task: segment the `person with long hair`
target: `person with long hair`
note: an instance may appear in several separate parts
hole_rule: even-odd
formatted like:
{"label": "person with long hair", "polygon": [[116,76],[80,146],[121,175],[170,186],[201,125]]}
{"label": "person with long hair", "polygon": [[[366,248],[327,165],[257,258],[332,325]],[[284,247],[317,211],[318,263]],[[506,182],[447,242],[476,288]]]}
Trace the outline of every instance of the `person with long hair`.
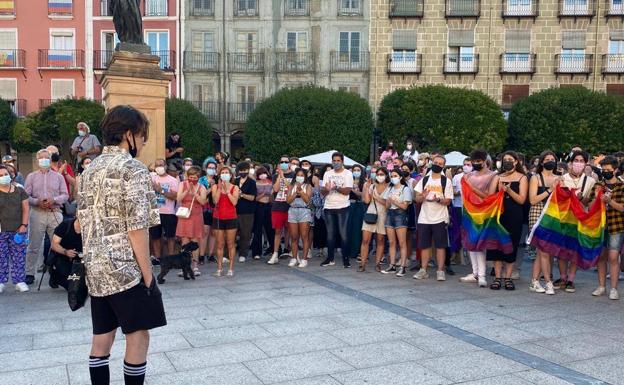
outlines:
{"label": "person with long hair", "polygon": [[362,234],[361,230],[363,221],[364,210],[364,206],[362,202],[363,190],[365,179],[365,175],[363,167],[357,163],[351,169],[353,176],[353,187],[351,192],[349,195],[350,204],[349,211],[349,221],[347,230],[349,238],[349,258],[357,258],[360,253],[360,249]]}
{"label": "person with long hair", "polygon": [[387,145],[386,150],[381,153],[380,157],[381,165],[386,166],[392,164],[393,164],[393,160],[398,158],[398,153],[394,147],[394,144],[391,140]]}
{"label": "person with long hair", "polygon": [[[204,233],[203,223],[203,206],[207,201],[207,189],[198,182],[202,172],[198,166],[191,166],[185,173],[185,181],[180,183],[178,188],[177,199],[179,207],[187,207],[190,211],[190,215],[188,218],[178,217],[176,232],[176,236],[180,238],[182,246],[192,242],[200,243]],[[198,269],[199,255],[198,250],[193,253],[192,266],[195,276],[202,275]]]}
{"label": "person with long hair", "polygon": [[368,260],[369,250],[371,241],[374,233],[376,238],[375,270],[381,273],[381,262],[384,252],[386,229],[385,225],[387,212],[386,205],[386,200],[384,197],[385,192],[388,187],[389,179],[388,171],[384,168],[378,168],[376,172],[371,174],[371,178],[365,184],[363,190],[363,200],[364,204],[368,205],[366,213],[378,215],[376,223],[368,223],[364,222],[362,226],[362,243],[360,249],[361,262],[358,271],[364,273]]}
{"label": "person with long hair", "polygon": [[224,247],[227,247],[227,251],[229,262],[228,277],[233,277],[234,273],[233,269],[234,265],[236,249],[236,235],[238,227],[238,222],[236,208],[240,194],[240,189],[232,183],[233,176],[231,169],[227,166],[222,166],[219,172],[219,182],[212,186],[211,193],[215,205],[215,209],[213,215],[213,226],[216,238],[217,270],[214,275],[221,278],[223,265]]}
{"label": "person with long hair", "polygon": [[[214,204],[213,204],[211,194],[207,193],[207,198],[206,203],[203,208],[203,217],[204,229],[201,241],[199,245],[199,263],[203,265],[207,259],[210,262],[216,262],[214,255],[215,244],[216,240],[212,228]],[[216,178],[217,166],[216,162],[213,157],[209,157],[204,160],[203,165],[206,174],[199,179],[199,183],[205,188],[207,192],[210,192],[212,187],[217,182]]]}
{"label": "person with long hair", "polygon": [[[311,199],[312,191],[306,171],[301,168],[296,168],[289,187],[287,201],[290,206],[288,213],[289,234],[291,239],[291,246],[292,256],[288,266],[293,267],[297,266],[303,268],[307,266],[309,257],[310,241],[309,235],[310,229],[310,223],[312,220],[312,213],[309,207]],[[299,244],[300,239],[303,247],[301,259],[299,256]]]}
{"label": "person with long hair", "polygon": [[273,189],[273,184],[270,177],[270,173],[265,166],[259,166],[256,172],[256,187],[257,191],[256,200],[256,210],[254,220],[254,226],[252,244],[251,246],[253,258],[257,260],[261,259],[263,252],[263,231],[269,245],[269,250],[273,250],[274,232],[271,222],[271,197]]}
{"label": "person with long hair", "polygon": [[[406,274],[407,262],[407,245],[406,240],[408,223],[407,210],[412,201],[412,189],[408,187],[403,177],[402,171],[394,169],[390,173],[390,178],[391,186],[385,192],[383,197],[386,201],[387,214],[385,223],[386,233],[389,243],[390,265],[381,273],[386,274],[395,273],[397,277],[402,277]],[[400,261],[398,267],[396,263],[396,253],[397,245],[400,251]]]}

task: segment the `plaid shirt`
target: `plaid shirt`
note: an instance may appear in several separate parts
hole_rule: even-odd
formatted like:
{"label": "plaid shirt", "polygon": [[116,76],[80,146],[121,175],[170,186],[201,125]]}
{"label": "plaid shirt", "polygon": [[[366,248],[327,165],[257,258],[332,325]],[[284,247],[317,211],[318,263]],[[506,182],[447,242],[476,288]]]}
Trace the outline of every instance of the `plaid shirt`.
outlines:
{"label": "plaid shirt", "polygon": [[[607,210],[606,214],[607,218],[607,229],[610,235],[624,232],[624,213],[614,209],[609,205],[607,205]],[[620,204],[624,204],[624,183],[618,180],[615,184],[607,186],[611,191],[611,200]],[[595,184],[590,195],[590,201],[594,201],[598,188],[603,188],[607,185],[604,182]]]}

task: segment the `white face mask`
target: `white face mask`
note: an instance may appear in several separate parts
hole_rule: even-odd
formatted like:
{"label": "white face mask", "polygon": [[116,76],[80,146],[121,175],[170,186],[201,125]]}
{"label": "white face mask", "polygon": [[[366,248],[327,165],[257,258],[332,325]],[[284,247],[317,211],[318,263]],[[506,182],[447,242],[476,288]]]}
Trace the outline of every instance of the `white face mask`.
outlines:
{"label": "white face mask", "polygon": [[184,171],[188,171],[191,167],[192,166],[186,165],[183,166]]}
{"label": "white face mask", "polygon": [[376,181],[379,183],[384,183],[386,180],[386,176],[384,175],[377,175],[376,177]]}
{"label": "white face mask", "polygon": [[305,181],[305,177],[301,176],[297,176],[296,178],[296,182],[300,184],[301,184]]}
{"label": "white face mask", "polygon": [[157,166],[156,168],[155,166],[155,171],[157,175],[161,176],[165,174],[166,172],[165,167],[161,166]]}
{"label": "white face mask", "polygon": [[251,176],[255,175],[255,170],[254,168],[250,168],[249,173],[249,175],[253,175]]}
{"label": "white face mask", "polygon": [[496,161],[496,167],[497,169],[501,169],[502,163],[501,161]]}
{"label": "white face mask", "polygon": [[291,165],[290,166],[290,170],[294,172],[297,168],[298,166],[293,164]]}
{"label": "white face mask", "polygon": [[413,147],[412,144],[407,144],[406,149],[411,151]]}
{"label": "white face mask", "polygon": [[473,169],[473,167],[468,165],[464,165],[462,168],[464,173],[470,173]]}

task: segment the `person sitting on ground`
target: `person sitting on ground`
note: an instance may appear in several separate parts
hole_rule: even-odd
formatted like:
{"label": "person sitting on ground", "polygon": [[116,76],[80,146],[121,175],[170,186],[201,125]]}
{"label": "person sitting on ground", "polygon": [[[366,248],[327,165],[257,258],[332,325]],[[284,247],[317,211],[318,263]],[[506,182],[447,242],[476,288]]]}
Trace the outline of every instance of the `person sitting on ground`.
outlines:
{"label": "person sitting on ground", "polygon": [[50,271],[49,286],[57,289],[59,285],[67,290],[68,286],[68,282],[67,278],[71,273],[72,260],[82,252],[82,241],[80,224],[78,220],[74,219],[70,219],[62,222],[55,230],[51,243],[51,249],[55,254],[54,261],[50,267]]}

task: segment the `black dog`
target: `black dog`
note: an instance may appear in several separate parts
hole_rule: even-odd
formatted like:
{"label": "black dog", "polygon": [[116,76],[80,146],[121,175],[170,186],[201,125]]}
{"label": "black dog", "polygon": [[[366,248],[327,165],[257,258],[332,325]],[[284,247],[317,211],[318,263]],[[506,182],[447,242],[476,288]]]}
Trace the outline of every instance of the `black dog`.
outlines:
{"label": "black dog", "polygon": [[182,269],[184,280],[195,279],[195,276],[191,267],[192,253],[200,247],[196,242],[190,242],[182,247],[181,253],[177,255],[168,256],[161,259],[160,266],[161,271],[157,278],[158,284],[164,284],[165,281],[164,276],[172,269]]}

